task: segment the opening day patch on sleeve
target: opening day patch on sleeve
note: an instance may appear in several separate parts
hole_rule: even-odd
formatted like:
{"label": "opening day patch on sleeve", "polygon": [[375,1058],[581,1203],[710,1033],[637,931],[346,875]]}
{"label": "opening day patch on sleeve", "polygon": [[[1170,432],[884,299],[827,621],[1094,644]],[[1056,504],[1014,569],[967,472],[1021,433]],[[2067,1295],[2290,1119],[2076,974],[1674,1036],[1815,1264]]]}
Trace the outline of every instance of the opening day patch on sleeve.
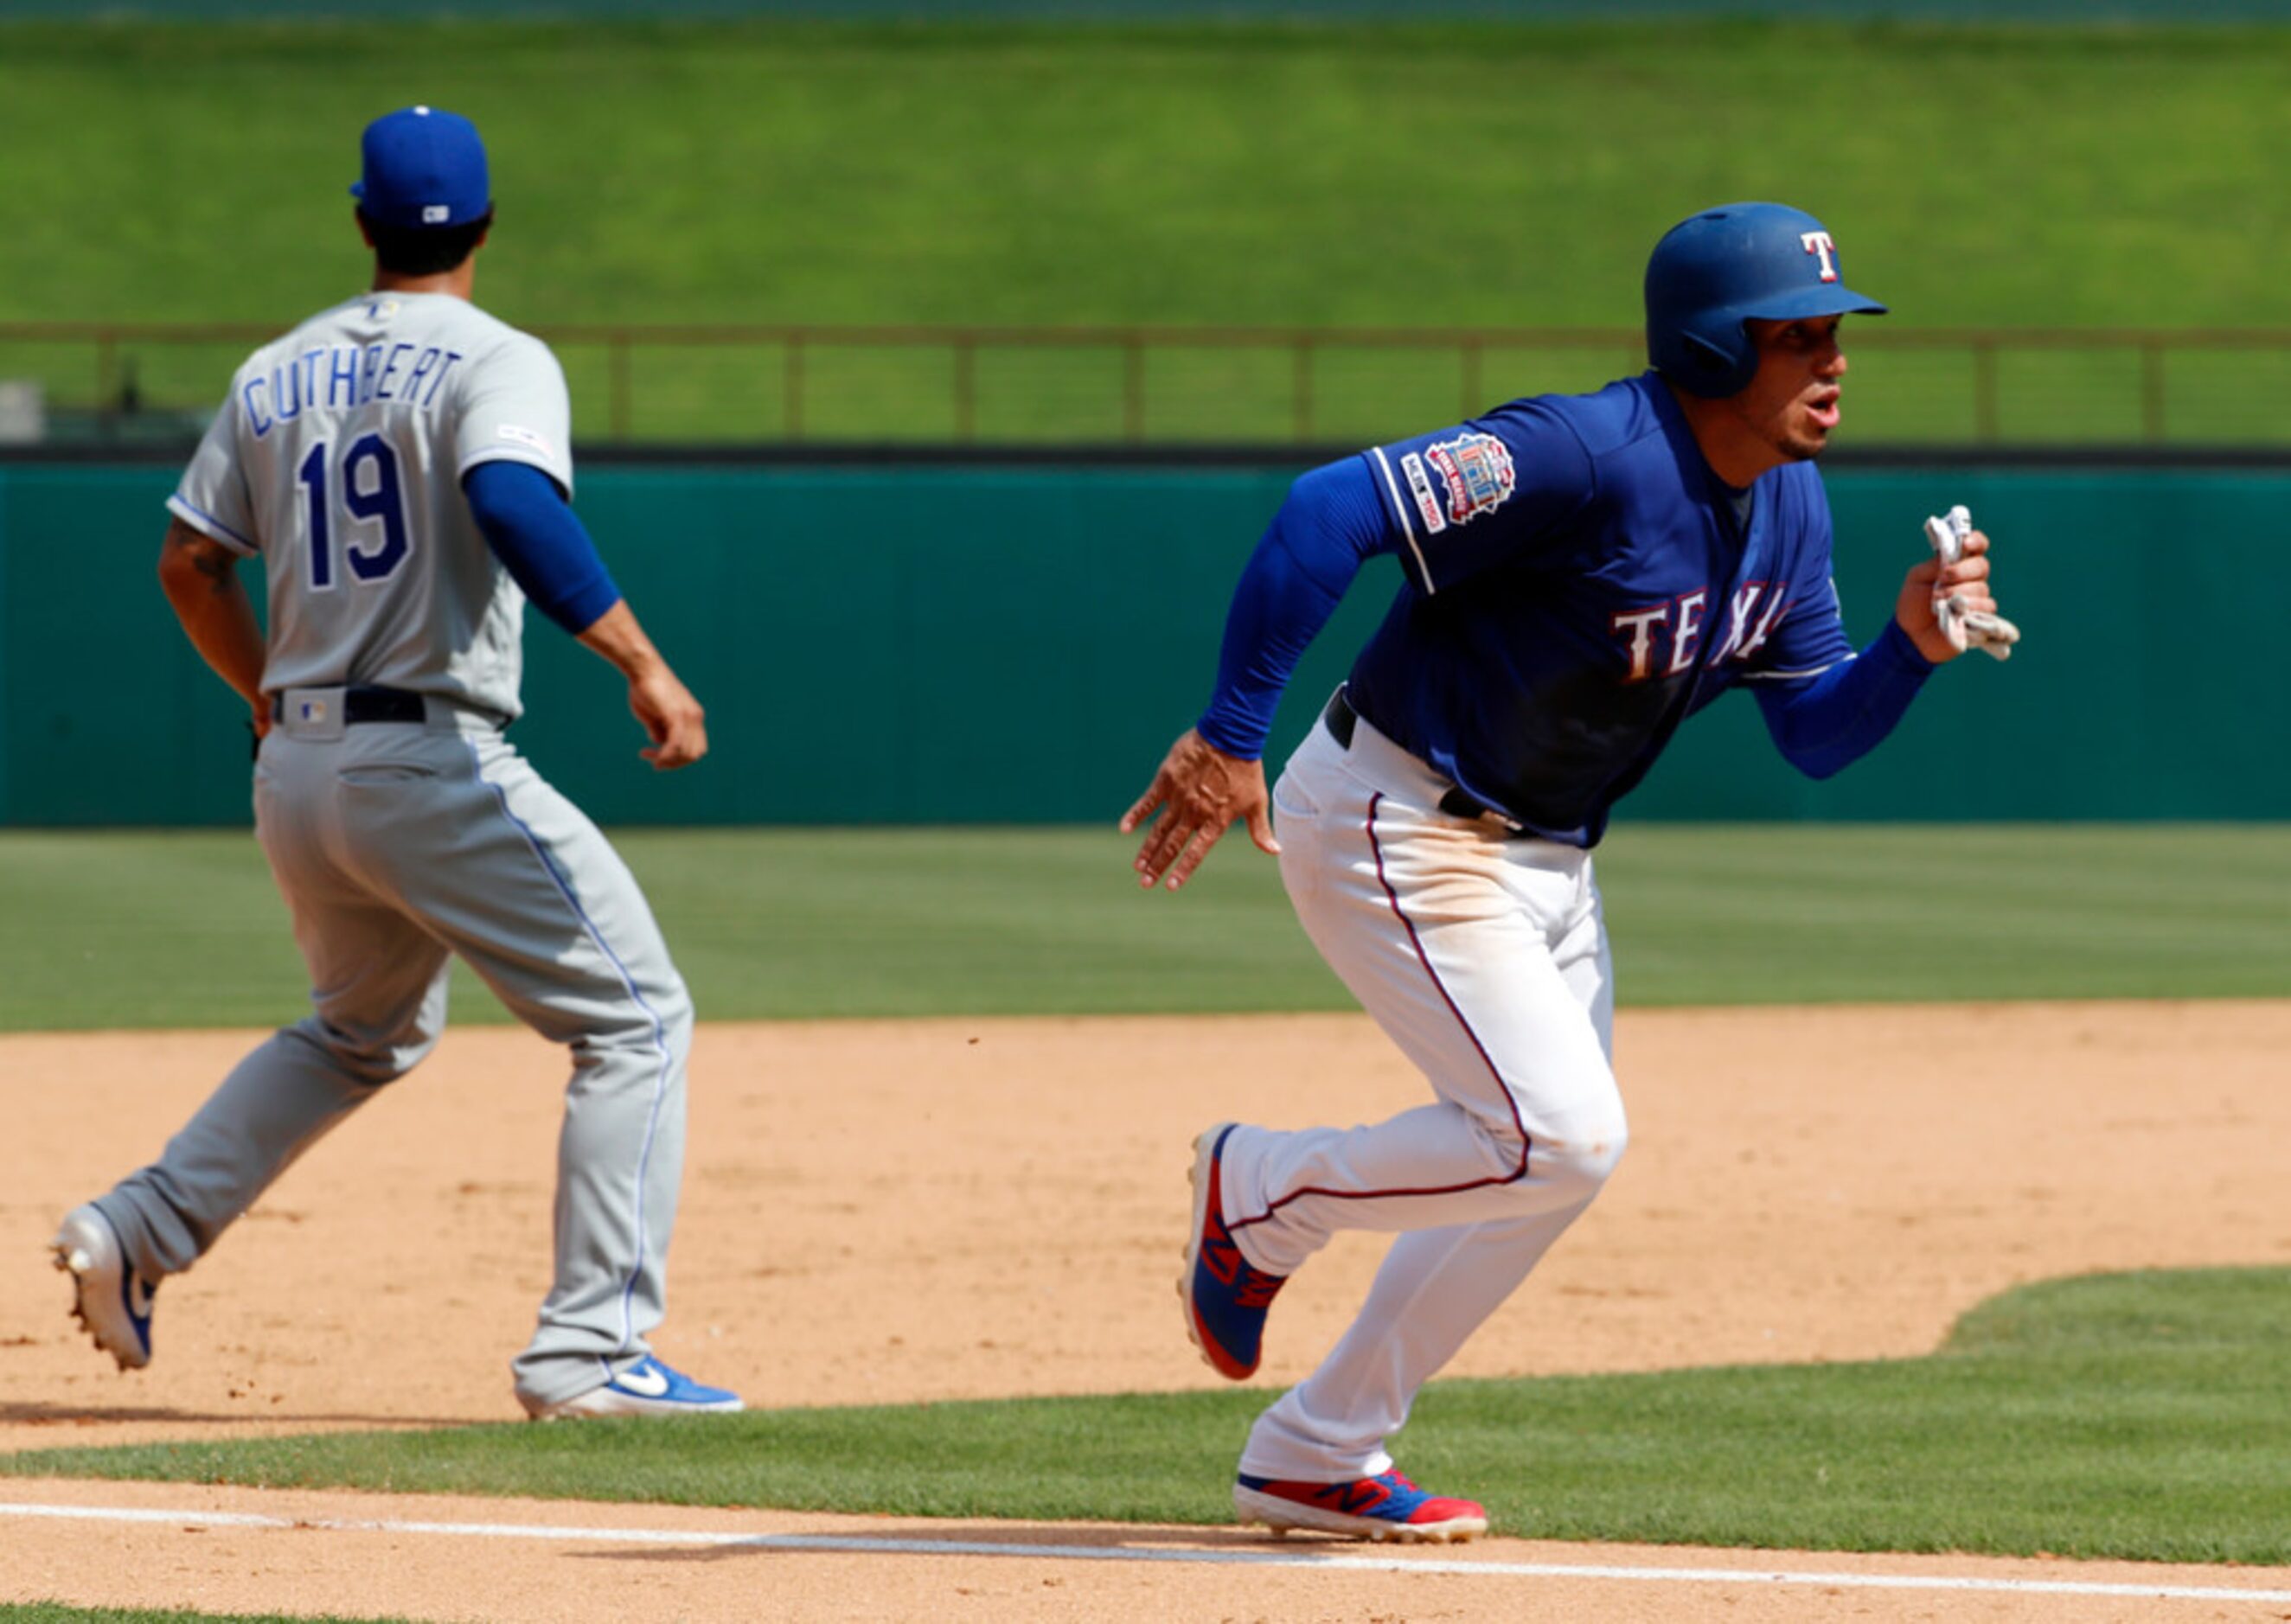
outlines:
{"label": "opening day patch on sleeve", "polygon": [[1450,440],[1434,442],[1426,448],[1424,458],[1439,475],[1446,492],[1448,519],[1459,526],[1495,509],[1514,493],[1515,479],[1514,465],[1507,446],[1493,435],[1473,431]]}

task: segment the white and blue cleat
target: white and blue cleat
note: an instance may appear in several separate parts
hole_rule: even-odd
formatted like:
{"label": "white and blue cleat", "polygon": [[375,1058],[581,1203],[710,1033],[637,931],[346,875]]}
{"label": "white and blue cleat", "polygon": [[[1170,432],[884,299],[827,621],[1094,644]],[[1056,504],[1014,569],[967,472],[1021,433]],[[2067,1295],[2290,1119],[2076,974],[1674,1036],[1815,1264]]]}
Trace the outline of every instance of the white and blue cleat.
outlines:
{"label": "white and blue cleat", "polygon": [[567,1400],[530,1409],[533,1419],[540,1420],[635,1416],[719,1415],[740,1412],[744,1406],[736,1394],[695,1381],[649,1355],[605,1383]]}
{"label": "white and blue cleat", "polygon": [[76,1207],[66,1217],[51,1244],[55,1267],[74,1276],[76,1295],[72,1312],[99,1348],[112,1355],[122,1371],[143,1368],[150,1362],[152,1308],[156,1288],[129,1264],[116,1229],[100,1210],[91,1203]]}

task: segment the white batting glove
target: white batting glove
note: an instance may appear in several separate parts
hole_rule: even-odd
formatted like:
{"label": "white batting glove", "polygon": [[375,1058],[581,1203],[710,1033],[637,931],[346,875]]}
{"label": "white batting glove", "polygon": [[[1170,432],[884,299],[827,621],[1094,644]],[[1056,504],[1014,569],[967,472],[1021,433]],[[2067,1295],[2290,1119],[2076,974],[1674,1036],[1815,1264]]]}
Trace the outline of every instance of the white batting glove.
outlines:
{"label": "white batting glove", "polygon": [[[2013,623],[1990,612],[1965,609],[1962,598],[1954,594],[1935,603],[1935,617],[1945,636],[1957,650],[1979,649],[2001,661],[2008,659],[2022,633]],[[1973,529],[1968,509],[1960,503],[1951,508],[1944,518],[1928,518],[1925,522],[1926,536],[1944,568],[1956,562],[1961,555],[1964,541]]]}

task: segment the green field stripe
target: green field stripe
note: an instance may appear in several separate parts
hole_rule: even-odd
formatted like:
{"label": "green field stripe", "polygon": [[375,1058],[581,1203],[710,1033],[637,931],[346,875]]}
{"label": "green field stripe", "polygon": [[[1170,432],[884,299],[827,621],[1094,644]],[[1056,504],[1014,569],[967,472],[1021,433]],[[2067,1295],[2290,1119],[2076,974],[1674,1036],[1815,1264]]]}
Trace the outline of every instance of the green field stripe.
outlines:
{"label": "green field stripe", "polygon": [[[1969,1315],[1946,1350],[1926,1359],[1434,1384],[1395,1451],[1427,1488],[1484,1500],[1499,1532],[1530,1537],[1814,1549],[1949,1551],[2186,1562],[2291,1563],[2291,1341],[2281,1334],[2291,1284],[2285,1269],[2230,1269],[2082,1277],[2009,1292]],[[1252,1418],[1272,1395],[1258,1390],[762,1411],[728,1418],[535,1427],[527,1425],[50,1451],[0,1457],[0,1473],[789,1508],[921,1516],[1214,1524],[1229,1520],[1229,1475]]]}
{"label": "green field stripe", "polygon": [[[286,322],[362,285],[345,196],[363,119],[422,93],[478,118],[490,141],[502,225],[481,260],[480,296],[517,323],[1220,324],[1279,326],[1636,326],[1644,255],[1663,227],[1694,209],[1738,197],[1783,197],[1826,216],[1856,277],[1918,326],[2233,326],[2267,318],[2291,227],[2271,153],[2291,147],[2290,29],[2112,25],[2038,28],[1723,21],[1561,25],[1179,27],[400,22],[382,34],[357,24],[173,23],[138,18],[0,27],[0,150],[68,141],[73,162],[11,169],[12,229],[0,239],[0,318]],[[635,432],[655,438],[748,439],[783,434],[780,353],[694,343],[643,352],[631,373]],[[810,438],[945,438],[953,428],[946,353],[828,349],[807,358]],[[1162,357],[1145,381],[1149,437],[1286,438],[1294,431],[1287,356],[1200,350]],[[2009,351],[1998,369],[2007,437],[2059,441],[2140,432],[2139,378],[2130,356]],[[979,428],[1002,439],[1113,437],[1121,422],[1116,360],[984,353]],[[1383,438],[1449,417],[1464,385],[1453,357],[1343,355],[1325,357],[1314,423],[1340,440]],[[2283,358],[2231,346],[2174,358],[2167,383],[2174,432],[2218,442],[2279,438]],[[1970,437],[1972,363],[1962,352],[1870,351],[1867,432],[1885,439]],[[147,404],[210,410],[240,345],[130,349]],[[0,375],[44,377],[56,405],[86,408],[96,386],[88,350],[28,344],[0,357]],[[1480,376],[1486,398],[1588,383],[1580,354],[1491,352]],[[608,363],[599,345],[566,351],[584,434],[602,430]],[[1952,111],[1964,105],[2015,109],[2012,141]],[[568,105],[613,139],[567,139]]]}
{"label": "green field stripe", "polygon": [[[1990,826],[1624,824],[1598,852],[1622,1007],[2057,998],[2291,997],[2291,825]],[[647,890],[704,1019],[1351,1009],[1354,1005],[1296,925],[1273,864],[1234,836],[1183,895],[1140,894],[1127,864],[1134,842],[1105,829],[640,830],[615,837]],[[244,832],[0,832],[0,1030],[266,1025],[296,1019],[307,1008],[302,969],[256,843]],[[507,1020],[489,992],[457,967],[454,1018]]]}

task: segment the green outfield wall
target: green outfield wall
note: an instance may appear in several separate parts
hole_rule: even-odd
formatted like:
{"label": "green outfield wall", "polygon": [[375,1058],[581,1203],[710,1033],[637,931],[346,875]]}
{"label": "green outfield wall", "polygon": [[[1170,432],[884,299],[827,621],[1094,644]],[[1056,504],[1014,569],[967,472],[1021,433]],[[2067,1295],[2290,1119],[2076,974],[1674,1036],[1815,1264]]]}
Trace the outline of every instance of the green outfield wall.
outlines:
{"label": "green outfield wall", "polygon": [[[644,768],[616,675],[538,616],[529,617],[527,715],[511,736],[599,821],[628,824],[1111,821],[1207,697],[1227,592],[1295,468],[593,467],[583,476],[578,503],[639,614],[709,708],[713,754],[697,769],[663,777]],[[1731,695],[1690,725],[1622,816],[1671,819],[2275,819],[2291,816],[2291,752],[2284,750],[2281,634],[2291,591],[2291,471],[1896,470],[1832,470],[1841,594],[1857,642],[1876,634],[1922,543],[1919,519],[1963,500],[1996,537],[2002,600],[2028,636],[2009,665],[1975,656],[1938,674],[1891,742],[1834,781],[1806,782],[1774,755],[1749,697]],[[0,823],[21,825],[231,824],[248,820],[247,741],[237,706],[182,641],[153,575],[170,468],[0,464]],[[1277,749],[1298,737],[1392,593],[1397,567],[1376,560],[1307,658],[1279,722]]]}

